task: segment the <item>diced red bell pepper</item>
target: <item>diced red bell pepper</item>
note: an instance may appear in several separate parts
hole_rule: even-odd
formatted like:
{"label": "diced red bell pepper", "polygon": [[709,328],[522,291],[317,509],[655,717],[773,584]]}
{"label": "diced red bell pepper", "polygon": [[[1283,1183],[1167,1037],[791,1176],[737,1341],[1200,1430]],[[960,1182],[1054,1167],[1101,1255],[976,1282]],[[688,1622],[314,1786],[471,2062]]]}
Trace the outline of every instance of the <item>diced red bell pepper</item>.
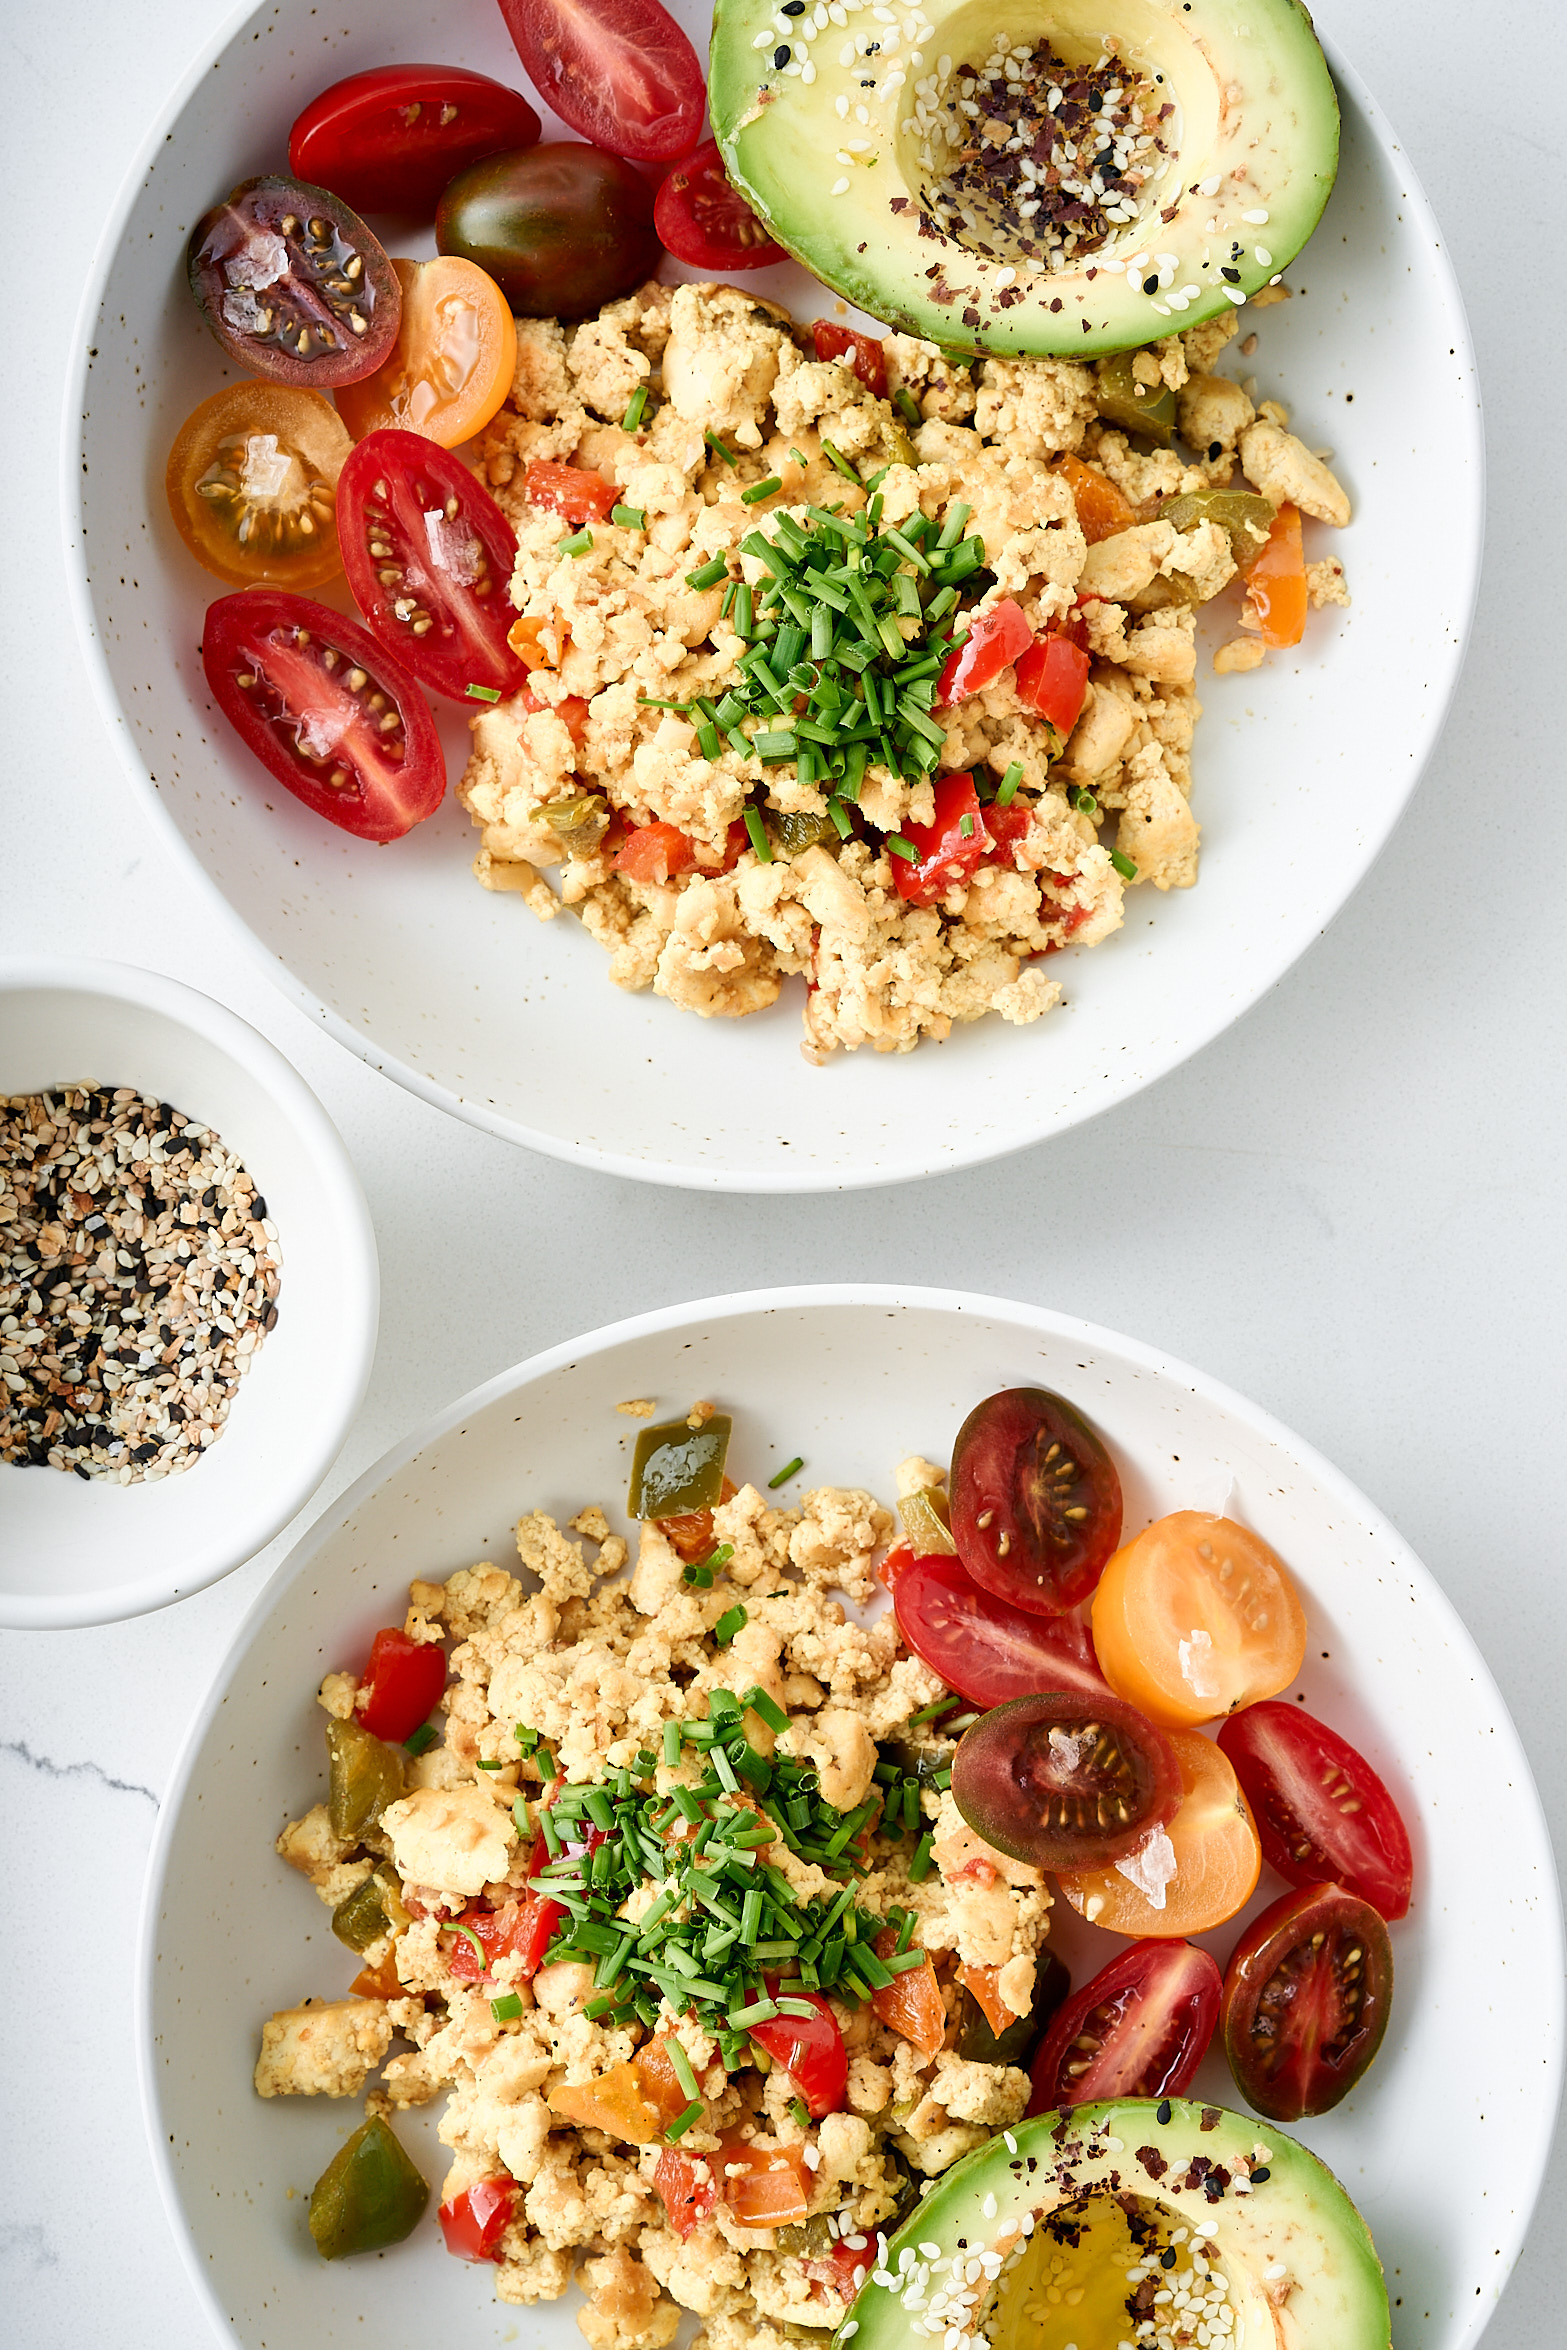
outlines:
{"label": "diced red bell pepper", "polygon": [[584,737],[589,708],[588,700],[577,696],[568,696],[552,704],[535,695],[530,687],[525,685],[521,688],[517,697],[523,710],[530,715],[551,708],[567,728],[575,744],[580,748]]}
{"label": "diced red bell pepper", "polygon": [[750,2037],[792,2078],[813,2119],[841,2109],[847,2093],[848,2057],[839,2026],[826,2000],[808,1992],[804,1996],[814,2012],[809,2019],[786,2014],[750,2026]]}
{"label": "diced red bell pepper", "polygon": [[847,2305],[855,2299],[875,2259],[874,2240],[864,2239],[859,2247],[855,2248],[840,2240],[826,2256],[804,2261],[804,2271],[814,2284],[821,2287],[823,2296],[833,2298]]}
{"label": "diced red bell pepper", "polygon": [[501,2240],[520,2194],[517,2182],[508,2176],[482,2180],[462,2192],[451,2202],[440,2205],[438,2215],[448,2253],[471,2262],[500,2261]]}
{"label": "diced red bell pepper", "polygon": [[886,396],[888,384],[884,352],[877,339],[824,320],[817,320],[811,328],[818,361],[847,359],[850,369],[867,389],[880,398]]}
{"label": "diced red bell pepper", "polygon": [[713,2176],[699,2177],[696,2162],[673,2146],[665,2146],[660,2152],[654,2174],[654,2186],[664,2204],[672,2228],[682,2240],[687,2239],[699,2224],[711,2214],[717,2199],[717,2182]]}
{"label": "diced red bell pepper", "polygon": [[[457,1934],[446,1953],[448,1970],[457,1981],[476,1983],[484,1979],[501,1957],[521,1956],[523,1977],[530,1979],[539,1967],[559,1921],[565,1914],[562,1904],[546,1896],[531,1894],[492,1910],[472,1905],[455,1924],[468,1930]],[[469,1936],[476,1935],[486,1954],[483,1966]]]}
{"label": "diced red bell pepper", "polygon": [[971,773],[941,775],[934,786],[935,814],[931,825],[905,824],[904,835],[918,851],[918,862],[895,856],[890,859],[897,891],[906,902],[922,907],[936,903],[949,888],[964,881],[994,854],[996,842],[989,824],[990,811],[980,807]]}
{"label": "diced red bell pepper", "polygon": [[936,695],[937,708],[957,703],[991,683],[1002,670],[1025,654],[1033,642],[1033,632],[1020,606],[1013,599],[1003,599],[969,621],[966,641],[950,655],[942,671]]}
{"label": "diced red bell pepper", "polygon": [[524,495],[529,503],[551,510],[576,527],[607,518],[619,495],[618,489],[596,472],[543,459],[528,462],[524,476]]}
{"label": "diced red bell pepper", "polygon": [[1064,741],[1075,726],[1085,698],[1089,669],[1088,655],[1063,634],[1053,630],[1035,641],[1016,664],[1016,682],[1020,701],[1046,718]]}
{"label": "diced red bell pepper", "polygon": [[640,882],[662,884],[691,868],[696,863],[694,846],[686,834],[667,822],[656,821],[647,825],[631,829],[624,846],[616,852],[613,861],[614,870]]}
{"label": "diced red bell pepper", "polygon": [[741,2226],[769,2228],[797,2223],[807,2216],[816,2178],[805,2160],[805,2141],[795,2141],[768,2149],[737,2139],[726,2139],[716,2160],[723,2168],[725,2202],[734,2221]]}
{"label": "diced red bell pepper", "polygon": [[362,1726],[387,1743],[401,1743],[429,1717],[445,1688],[447,1669],[445,1651],[439,1643],[416,1642],[394,1627],[376,1632],[361,1682],[363,1701],[355,1703]]}

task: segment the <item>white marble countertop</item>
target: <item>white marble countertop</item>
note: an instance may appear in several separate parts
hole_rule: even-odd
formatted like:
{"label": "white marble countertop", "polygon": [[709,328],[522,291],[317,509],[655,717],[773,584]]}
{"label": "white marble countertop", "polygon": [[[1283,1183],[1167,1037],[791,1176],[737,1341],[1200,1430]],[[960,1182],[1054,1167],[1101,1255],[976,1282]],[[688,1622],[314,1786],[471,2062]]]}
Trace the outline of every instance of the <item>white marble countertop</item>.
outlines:
{"label": "white marble countertop", "polygon": [[[1446,737],[1394,843],[1322,943],[1249,1017],[1194,1062],[1110,1117],[994,1169],[883,1194],[752,1204],[624,1184],[511,1151],[397,1091],[289,1006],[163,852],[126,787],[91,696],[67,611],[54,483],[64,356],[98,230],[149,118],[223,9],[213,0],[81,0],[67,12],[11,10],[5,24],[9,303],[1,353],[7,438],[0,946],[115,955],[166,970],[217,995],[274,1040],[316,1089],[354,1152],[374,1211],[385,1282],[381,1345],[369,1396],[321,1502],[442,1402],[531,1351],[638,1308],[777,1276],[924,1278],[1048,1302],[1167,1347],[1255,1397],[1318,1445],[1394,1517],[1465,1615],[1514,1710],[1553,1821],[1567,1821],[1561,1332],[1567,934],[1553,908],[1567,846],[1559,718],[1545,678],[1560,642],[1560,469],[1529,464],[1567,376],[1547,208],[1561,189],[1559,125],[1532,96],[1561,86],[1561,18],[1546,0],[1515,0],[1483,28],[1453,0],[1324,1],[1317,13],[1393,116],[1449,235],[1481,354],[1491,470],[1487,560],[1474,645]],[[0,1639],[0,1790],[8,1851],[0,1932],[11,1995],[0,2261],[6,2337],[39,2349],[90,2340],[130,2350],[203,2350],[212,2337],[176,2258],[147,2162],[135,2080],[131,1978],[142,1873],[157,1802],[190,1716],[242,1613],[287,1548],[288,1535],[222,1586],[154,1618],[108,1630]],[[1556,2261],[1567,2260],[1567,2156],[1560,2145],[1528,2247],[1487,2333],[1487,2350],[1539,2350],[1561,2321]],[[507,1237],[558,1229],[568,1211],[616,1234],[614,1252],[552,1262]]]}

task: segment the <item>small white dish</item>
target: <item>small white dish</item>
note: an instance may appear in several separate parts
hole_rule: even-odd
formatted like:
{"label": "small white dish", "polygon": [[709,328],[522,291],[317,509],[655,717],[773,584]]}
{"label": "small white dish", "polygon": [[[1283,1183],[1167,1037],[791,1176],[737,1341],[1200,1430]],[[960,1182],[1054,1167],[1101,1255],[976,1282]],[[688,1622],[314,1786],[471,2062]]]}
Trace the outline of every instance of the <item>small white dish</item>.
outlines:
{"label": "small white dish", "polygon": [[[541,927],[515,898],[486,895],[469,874],[477,836],[455,798],[404,842],[373,849],[329,828],[270,782],[212,710],[197,654],[204,608],[219,591],[175,536],[161,486],[167,450],[189,409],[234,374],[189,299],[182,254],[193,221],[241,178],[284,167],[288,126],[303,104],[337,76],[395,59],[443,58],[519,86],[524,77],[496,7],[393,0],[319,16],[308,0],[272,0],[232,15],[193,64],[150,134],[107,228],[85,300],[65,419],[64,478],[68,571],[90,669],[132,782],[189,870],[224,903],[273,977],[346,1045],[426,1099],[504,1138],[619,1174],[698,1188],[791,1192],[879,1184],[986,1161],[1071,1127],[1171,1071],[1241,1016],[1323,932],[1381,851],[1434,745],[1458,674],[1479,572],[1483,466],[1474,358],[1447,251],[1397,140],[1351,70],[1333,58],[1345,118],[1341,174],[1320,228],[1289,276],[1297,298],[1254,315],[1260,351],[1227,364],[1285,402],[1308,443],[1330,445],[1357,512],[1349,531],[1317,534],[1345,559],[1354,608],[1313,617],[1304,646],[1249,677],[1216,678],[1203,657],[1194,802],[1204,833],[1202,878],[1189,893],[1130,892],[1124,929],[1109,943],[1054,960],[1068,1003],[1022,1031],[990,1018],[903,1058],[860,1052],[815,1070],[799,1056],[799,986],[765,1015],[710,1022],[608,984],[603,951],[569,918]],[[793,265],[749,273],[746,283],[805,318],[838,309],[822,285]],[[449,709],[441,721],[454,780],[466,758],[467,728]],[[676,0],[676,13],[705,50],[707,0]],[[394,251],[431,249],[398,230]]]}
{"label": "small white dish", "polygon": [[0,1625],[12,1628],[75,1628],[147,1613],[215,1582],[261,1550],[308,1501],[338,1453],[361,1403],[374,1356],[379,1306],[378,1262],[368,1208],[347,1150],[312,1091],[267,1040],[205,995],[157,974],[110,962],[17,960],[0,963],[0,1096],[32,1093],[68,1083],[130,1086],[212,1128],[252,1175],[278,1231],[282,1278],[278,1319],[240,1385],[221,1436],[189,1469],[156,1482],[124,1485],[39,1467],[0,1464]]}
{"label": "small white dish", "polygon": [[[359,1663],[377,1626],[402,1619],[411,1576],[443,1577],[482,1558],[515,1564],[512,1527],[525,1508],[565,1517],[596,1498],[618,1523],[638,1422],[615,1416],[619,1400],[647,1395],[669,1412],[708,1396],[734,1412],[733,1469],[761,1484],[797,1452],[806,1466],[785,1496],[817,1482],[862,1483],[890,1499],[896,1461],[914,1449],[943,1460],[969,1407],[1005,1383],[1059,1388],[1090,1413],[1117,1456],[1131,1529],[1178,1505],[1229,1509],[1274,1543],[1300,1581],[1312,1636],[1299,1686],[1313,1711],[1342,1730],[1386,1777],[1412,1829],[1417,1871],[1413,1910],[1393,1931],[1399,1984],[1378,2062],[1343,2106],[1296,2132],[1332,2166],[1368,2217],[1388,2275],[1397,2350],[1465,2350],[1476,2341],[1516,2258],[1545,2169],[1561,2073],[1562,1931],[1549,1840],[1527,1763],[1495,1684],[1449,1603],[1387,1522],[1336,1470],[1256,1407],[1149,1348],[1046,1310],[945,1292],[823,1286],[711,1300],[624,1322],[535,1358],[460,1401],[387,1455],[323,1516],[256,1601],[189,1736],[158,1821],[142,1924],[137,1996],[141,2077],[152,2158],[192,2284],[225,2341],[247,2350],[288,2342],[329,2350],[372,2342],[515,2342],[517,2311],[491,2302],[490,2277],[448,2257],[431,2218],[408,2243],[375,2258],[323,2264],[305,2228],[309,2187],[361,2116],[355,2101],[258,2101],[250,2077],[264,2017],[308,1994],[340,1996],[354,1969],[313,1892],[273,1856],[273,1837],[324,1788],[326,1723],[313,1695],[325,1671]],[[1113,1940],[1058,1908],[1052,1926],[1080,1984],[1109,1955]],[[436,2188],[447,2166],[434,2107],[398,2118],[398,2131]],[[580,2350],[573,2299],[532,2309],[523,2333],[540,2350]],[[1237,2106],[1222,2055],[1210,2054],[1193,2094]],[[1238,1934],[1235,1923],[1206,1939],[1222,1960]],[[1266,1874],[1253,1909],[1282,1889]]]}

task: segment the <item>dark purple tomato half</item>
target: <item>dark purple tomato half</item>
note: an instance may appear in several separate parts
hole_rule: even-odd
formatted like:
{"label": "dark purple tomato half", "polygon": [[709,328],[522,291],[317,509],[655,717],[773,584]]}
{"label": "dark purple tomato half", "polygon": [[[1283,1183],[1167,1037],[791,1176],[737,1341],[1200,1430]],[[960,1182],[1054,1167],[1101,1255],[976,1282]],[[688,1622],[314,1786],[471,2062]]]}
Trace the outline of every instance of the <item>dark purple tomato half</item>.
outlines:
{"label": "dark purple tomato half", "polygon": [[1176,1753],[1163,1731],[1122,1699],[1066,1690],[1015,1699],[991,1710],[963,1736],[953,1761],[951,1791],[958,1809],[971,1828],[996,1848],[1047,1870],[1066,1870],[1111,1866],[1175,1816],[1183,1796]]}
{"label": "dark purple tomato half", "polygon": [[190,286],[215,338],[242,368],[275,381],[322,390],[357,381],[377,370],[396,340],[401,314],[400,285],[379,242],[350,207],[327,189],[278,175],[255,178],[238,186],[199,221],[188,244],[187,263]]}
{"label": "dark purple tomato half", "polygon": [[1066,1612],[1088,1597],[1119,1541],[1122,1518],[1121,1486],[1113,1460],[1089,1422],[1063,1397],[1041,1390],[1014,1387],[988,1397],[968,1415],[955,1441],[951,1477],[951,1523],[958,1554],[973,1581],[1015,1606],[1041,1614]]}

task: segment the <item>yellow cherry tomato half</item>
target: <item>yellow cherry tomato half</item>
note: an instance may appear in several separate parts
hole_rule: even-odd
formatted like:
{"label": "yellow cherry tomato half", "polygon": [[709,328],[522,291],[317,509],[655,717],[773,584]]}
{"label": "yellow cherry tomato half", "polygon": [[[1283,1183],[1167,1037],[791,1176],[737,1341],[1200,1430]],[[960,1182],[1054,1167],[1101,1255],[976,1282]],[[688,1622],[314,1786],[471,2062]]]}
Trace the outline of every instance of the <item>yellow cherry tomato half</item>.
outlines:
{"label": "yellow cherry tomato half", "polygon": [[1160,1519],[1111,1557],[1093,1597],[1092,1630],[1096,1657],[1112,1689],[1166,1729],[1191,1727],[1235,1712],[1284,1689],[1297,1675],[1305,1654],[1306,1616],[1289,1574],[1271,1547],[1242,1525],[1195,1511],[1182,1511]]}
{"label": "yellow cherry tomato half", "polygon": [[1157,1830],[1119,1865],[1058,1875],[1061,1891],[1070,1905],[1089,1922],[1133,1938],[1173,1938],[1202,1933],[1225,1922],[1247,1902],[1257,1882],[1261,1863],[1260,1843],[1248,1804],[1228,1759],[1213,1742],[1193,1731],[1172,1730],[1167,1734],[1177,1757],[1183,1792],[1181,1805],[1167,1829]]}
{"label": "yellow cherry tomato half", "polygon": [[360,381],[339,386],[338,410],[356,442],[377,429],[396,428],[417,432],[449,449],[481,430],[496,414],[512,386],[516,367],[516,328],[508,303],[493,279],[470,260],[443,255],[424,263],[398,258],[391,262],[403,292],[398,340],[379,369]]}
{"label": "yellow cherry tomato half", "polygon": [[202,402],[183,423],[167,459],[166,490],[173,519],[188,548],[206,569],[234,588],[263,585],[302,590],[324,584],[342,570],[334,515],[337,480],[353,443],[332,403],[316,390],[247,380],[230,386]]}

